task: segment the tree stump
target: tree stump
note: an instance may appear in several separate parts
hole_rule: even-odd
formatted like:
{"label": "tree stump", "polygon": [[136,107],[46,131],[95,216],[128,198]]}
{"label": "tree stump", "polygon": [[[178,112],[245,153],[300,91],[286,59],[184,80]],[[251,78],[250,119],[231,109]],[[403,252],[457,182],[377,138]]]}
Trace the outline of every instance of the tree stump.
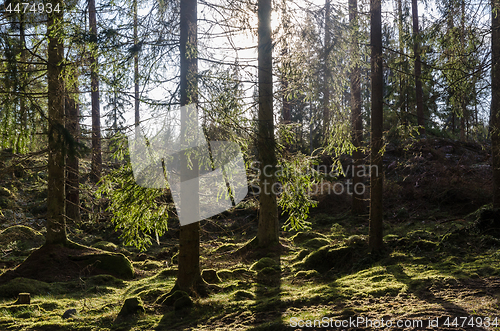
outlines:
{"label": "tree stump", "polygon": [[17,302],[15,303],[18,304],[30,304],[30,293],[19,293]]}

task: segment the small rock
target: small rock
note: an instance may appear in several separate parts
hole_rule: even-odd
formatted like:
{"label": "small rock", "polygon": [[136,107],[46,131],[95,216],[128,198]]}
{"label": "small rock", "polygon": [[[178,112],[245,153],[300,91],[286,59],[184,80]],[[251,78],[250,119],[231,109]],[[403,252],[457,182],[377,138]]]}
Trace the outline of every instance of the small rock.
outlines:
{"label": "small rock", "polygon": [[136,297],[126,299],[124,303],[122,308],[119,313],[120,316],[126,316],[135,314],[140,312],[144,312],[145,310],[141,299]]}
{"label": "small rock", "polygon": [[207,283],[212,284],[216,284],[221,282],[220,278],[217,275],[217,274],[216,270],[212,269],[206,269],[202,271],[202,277]]}
{"label": "small rock", "polygon": [[67,309],[69,310],[65,311],[62,317],[62,319],[67,319],[75,315],[76,315],[77,311],[76,309]]}

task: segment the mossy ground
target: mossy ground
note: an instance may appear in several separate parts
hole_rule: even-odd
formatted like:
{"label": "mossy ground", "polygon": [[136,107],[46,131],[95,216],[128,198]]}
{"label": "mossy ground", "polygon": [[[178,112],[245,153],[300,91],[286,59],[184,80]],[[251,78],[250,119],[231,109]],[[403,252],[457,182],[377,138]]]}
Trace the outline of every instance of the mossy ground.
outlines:
{"label": "mossy ground", "polygon": [[[386,200],[388,204],[384,222],[385,252],[373,257],[367,250],[368,221],[366,217],[349,216],[348,204],[341,204],[338,196],[321,196],[319,208],[311,210],[312,231],[297,233],[281,232],[280,250],[261,251],[241,250],[256,234],[257,214],[254,200],[246,200],[244,206],[227,212],[219,218],[201,222],[201,265],[203,269],[215,269],[220,281],[207,298],[193,297],[193,307],[183,309],[161,304],[159,298],[166,298],[174,285],[177,265],[171,263],[177,251],[178,226],[173,223],[167,234],[160,238],[161,245],[155,245],[143,254],[122,244],[108,219],[97,220],[84,217],[82,224],[70,224],[70,238],[77,242],[125,254],[134,262],[135,278],[127,280],[101,275],[51,283],[17,280],[9,286],[0,287],[0,330],[61,331],[72,330],[292,330],[291,318],[306,320],[329,318],[336,320],[361,317],[373,319],[426,320],[440,318],[440,325],[434,330],[494,330],[500,327],[447,327],[442,324],[446,317],[500,317],[500,239],[473,227],[481,212],[469,214],[483,203],[483,196],[469,203],[454,199],[457,189],[469,185],[465,195],[473,195],[488,188],[482,181],[472,182],[480,174],[475,170],[458,177],[450,174],[458,166],[445,164],[449,168],[436,167],[431,158],[414,162],[393,157],[398,165],[387,173]],[[30,252],[11,253],[2,247],[0,274],[22,261]],[[144,304],[145,312],[126,317],[119,316],[124,300],[139,297]],[[43,201],[43,185],[36,184],[45,179],[41,171],[30,186],[33,193],[26,201],[30,208]],[[9,220],[23,209],[9,200],[3,210],[2,220]],[[32,292],[31,305],[14,305],[16,292]],[[15,195],[22,198],[23,185],[7,185],[6,200]],[[424,182],[425,163],[434,170],[426,171],[440,180],[433,182]],[[44,233],[35,216],[29,216],[29,226]],[[63,312],[75,308],[78,314],[68,319],[62,319]],[[413,147],[418,151],[424,150],[426,145]]]}

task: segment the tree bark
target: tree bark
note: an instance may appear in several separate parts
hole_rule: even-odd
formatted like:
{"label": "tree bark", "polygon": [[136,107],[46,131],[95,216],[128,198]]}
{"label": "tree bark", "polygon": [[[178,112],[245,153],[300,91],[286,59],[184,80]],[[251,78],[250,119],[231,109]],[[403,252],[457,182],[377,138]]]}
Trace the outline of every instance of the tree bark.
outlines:
{"label": "tree bark", "polygon": [[99,102],[99,79],[97,71],[98,67],[97,40],[97,28],[96,15],[95,0],[88,0],[89,20],[91,44],[90,60],[91,78],[91,97],[92,119],[92,150],[91,177],[92,181],[97,182],[101,179],[102,164],[101,143],[100,107]]}
{"label": "tree bark", "polygon": [[[69,152],[66,161],[66,218],[70,220],[74,223],[79,223],[81,219],[80,214],[79,168],[79,159],[75,151]],[[78,142],[80,133],[79,120],[79,105],[77,101],[78,95],[77,77],[75,81],[71,89],[67,89],[65,97],[66,128],[73,138],[75,142]]]}
{"label": "tree bark", "polygon": [[423,92],[421,78],[421,60],[420,53],[419,36],[418,5],[417,0],[412,0],[412,10],[413,24],[414,46],[414,53],[415,57],[414,70],[415,81],[416,95],[417,117],[417,124],[420,126],[419,131],[420,134],[425,134],[425,121],[424,117],[423,96]]}
{"label": "tree bark", "polygon": [[492,50],[491,89],[492,95],[491,100],[490,119],[492,147],[493,165],[493,208],[500,208],[500,16],[500,0],[492,0],[492,25],[491,46]]}
{"label": "tree bark", "polygon": [[371,192],[370,195],[370,217],[369,240],[369,246],[372,251],[380,251],[383,247],[383,207],[382,203],[383,185],[383,170],[382,157],[383,141],[382,137],[383,127],[383,73],[382,50],[381,13],[381,0],[371,0],[370,8],[371,18],[371,156],[370,179]]}
{"label": "tree bark", "polygon": [[258,89],[259,93],[258,122],[258,149],[260,161],[260,189],[259,200],[260,204],[258,230],[257,237],[259,246],[266,247],[278,243],[279,237],[279,228],[277,202],[275,191],[276,175],[276,164],[274,128],[273,107],[272,62],[271,14],[272,7],[271,0],[258,0]]}
{"label": "tree bark", "polygon": [[358,41],[357,0],[349,0],[349,20],[351,32],[351,64],[350,83],[351,97],[350,101],[351,107],[352,142],[355,149],[353,152],[353,184],[352,207],[352,214],[357,215],[364,213],[364,187],[361,193],[359,187],[363,187],[363,179],[359,174],[363,164],[363,155],[361,151],[362,139],[362,133],[361,101],[360,72],[358,62],[360,59]]}
{"label": "tree bark", "polygon": [[64,139],[63,135],[64,125],[64,81],[62,77],[63,59],[64,51],[61,36],[61,30],[59,25],[63,19],[63,3],[59,0],[53,0],[52,3],[54,9],[58,4],[61,11],[48,14],[47,28],[48,44],[48,62],[47,66],[48,86],[48,182],[47,215],[47,223],[46,244],[65,244],[67,241],[65,215],[65,157],[63,153],[64,145]]}
{"label": "tree bark", "polygon": [[135,111],[135,124],[137,127],[140,123],[139,100],[139,66],[138,61],[139,63],[138,50],[138,25],[137,0],[133,0],[134,22],[134,49],[136,50],[136,54],[134,54],[134,89]]}
{"label": "tree bark", "polygon": [[325,23],[324,27],[325,31],[324,40],[324,56],[323,71],[324,75],[323,90],[324,97],[323,108],[323,140],[326,144],[328,143],[329,131],[330,111],[329,107],[330,101],[330,75],[331,77],[330,67],[328,61],[330,50],[330,38],[330,0],[325,0]]}
{"label": "tree bark", "polygon": [[[183,0],[180,4],[180,61],[181,67],[180,100],[181,106],[186,106],[192,104],[196,104],[198,100],[197,92],[197,0]],[[199,222],[195,222],[181,227],[179,241],[178,274],[176,285],[181,289],[189,293],[198,292],[199,286],[203,283],[200,272],[199,249]],[[199,197],[191,192],[186,192],[181,189],[181,208],[188,208],[199,214]],[[187,155],[181,153],[181,181],[186,178],[197,178],[198,169],[198,165],[194,164],[189,170]],[[181,139],[185,139],[186,134],[182,134],[193,124],[188,125],[188,121],[192,120],[186,109],[181,112]]]}

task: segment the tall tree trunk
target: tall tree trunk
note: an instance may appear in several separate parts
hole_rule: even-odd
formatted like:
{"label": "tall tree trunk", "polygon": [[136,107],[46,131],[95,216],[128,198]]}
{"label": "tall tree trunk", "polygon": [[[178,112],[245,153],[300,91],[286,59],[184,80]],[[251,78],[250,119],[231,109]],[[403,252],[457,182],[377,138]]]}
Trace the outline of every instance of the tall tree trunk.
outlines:
{"label": "tall tree trunk", "polygon": [[91,97],[92,119],[92,152],[91,175],[91,179],[95,182],[99,181],[101,177],[102,166],[101,143],[100,107],[99,102],[99,79],[97,71],[98,69],[97,34],[97,28],[96,13],[95,0],[88,0],[89,20],[91,44],[90,60],[91,78]]}
{"label": "tall tree trunk", "polygon": [[492,49],[491,88],[492,95],[491,99],[490,118],[493,164],[493,208],[500,208],[500,0],[492,0],[492,26],[491,45]]}
{"label": "tall tree trunk", "polygon": [[275,191],[276,175],[276,163],[274,129],[273,106],[272,65],[271,11],[272,9],[271,0],[258,0],[258,84],[259,98],[258,105],[258,149],[260,161],[260,189],[259,200],[260,204],[258,230],[257,237],[259,246],[264,247],[279,243],[279,228],[277,202]]}
{"label": "tall tree trunk", "polygon": [[[75,223],[79,223],[81,219],[80,214],[79,168],[79,159],[75,151],[70,151],[66,160],[66,218]],[[79,119],[78,88],[78,78],[76,78],[74,83],[70,86],[66,88],[65,102],[66,128],[76,142],[78,142],[80,133]]]}
{"label": "tall tree trunk", "polygon": [[354,166],[353,176],[352,214],[357,215],[364,213],[364,206],[363,195],[364,191],[363,184],[363,179],[359,174],[363,164],[363,156],[361,151],[362,137],[361,97],[360,78],[360,71],[358,63],[360,60],[358,42],[357,0],[349,0],[349,20],[351,32],[351,64],[350,83],[351,97],[350,101],[351,109],[352,135],[352,142],[355,148],[353,152],[353,168]]}
{"label": "tall tree trunk", "polygon": [[325,31],[324,40],[324,56],[323,71],[324,75],[323,90],[324,97],[323,108],[323,140],[326,144],[328,143],[329,131],[330,111],[329,107],[330,101],[330,75],[331,77],[330,67],[328,61],[330,50],[330,38],[330,0],[325,0],[325,20],[324,27]]}
{"label": "tall tree trunk", "polygon": [[[407,86],[406,69],[404,73],[399,73],[399,98],[398,102],[400,107],[401,121],[403,125],[408,126],[407,100]],[[399,47],[399,59],[402,71],[407,67],[403,67],[403,63],[406,63],[406,60],[404,46],[403,12],[402,5],[402,0],[397,0],[398,39]]]}
{"label": "tall tree trunk", "polygon": [[421,78],[421,60],[420,56],[419,33],[418,6],[417,0],[412,0],[412,10],[413,24],[414,46],[414,53],[415,57],[414,70],[416,93],[417,117],[417,124],[422,127],[418,130],[420,134],[425,134],[425,121],[424,117],[423,96],[423,92]]}
{"label": "tall tree trunk", "polygon": [[381,0],[371,0],[370,10],[371,16],[371,156],[370,179],[371,192],[370,193],[370,217],[369,240],[369,246],[372,251],[380,251],[383,247],[383,206],[382,202],[383,186],[383,165],[382,161],[383,143],[382,135],[383,129],[383,72],[382,49],[381,14]]}
{"label": "tall tree trunk", "polygon": [[134,88],[135,110],[135,124],[137,127],[140,123],[139,100],[139,66],[138,61],[139,63],[138,50],[138,21],[137,4],[137,0],[133,1],[134,20],[133,25],[134,23],[134,48],[136,52],[134,56]]}
{"label": "tall tree trunk", "polygon": [[48,14],[47,29],[48,43],[48,65],[47,69],[48,83],[48,176],[47,223],[46,244],[65,244],[67,241],[65,215],[65,158],[63,151],[65,142],[63,137],[64,125],[64,81],[62,77],[63,59],[64,52],[61,35],[61,29],[60,25],[63,19],[63,3],[59,0],[55,0],[52,3],[54,9],[58,5],[61,10],[58,12],[53,11]]}
{"label": "tall tree trunk", "polygon": [[[197,88],[197,0],[184,0],[180,2],[180,56],[181,72],[180,99],[181,107],[192,104],[196,105],[198,101]],[[199,251],[199,222],[195,222],[187,225],[181,226],[179,242],[178,273],[176,284],[181,290],[192,292],[198,292],[199,286],[202,282],[200,270]],[[181,188],[181,208],[189,208],[194,214],[199,215],[199,200],[198,195],[191,192],[187,192]],[[189,109],[193,109],[188,107],[183,107],[181,114],[181,139],[186,139],[185,133],[188,127],[193,127],[193,117],[197,117],[196,109],[194,115]],[[181,181],[187,178],[198,178],[198,165],[194,164],[189,170],[188,163],[188,156],[182,153],[181,158]]]}
{"label": "tall tree trunk", "polygon": [[[24,15],[23,13],[20,13],[20,35],[21,51],[21,55],[20,59],[21,63],[20,67],[21,71],[21,76],[19,89],[20,95],[19,94],[20,102],[20,117],[21,123],[20,123],[22,130],[27,131],[27,112],[25,98],[26,100],[26,86],[28,82],[26,59],[27,54],[26,43]],[[15,149],[17,153],[20,153],[22,149],[22,140],[26,139],[24,134],[19,134],[17,138]]]}
{"label": "tall tree trunk", "polygon": [[[460,140],[465,142],[466,138],[466,122],[468,114],[467,113],[467,107],[465,95],[468,92],[464,88],[460,88],[460,102],[461,110],[460,133]],[[463,0],[461,2],[461,34],[460,32],[461,49],[465,51],[465,1]],[[466,61],[465,56],[461,56],[461,60],[463,68],[466,68]],[[467,82],[463,80],[462,84],[467,84]]]}

